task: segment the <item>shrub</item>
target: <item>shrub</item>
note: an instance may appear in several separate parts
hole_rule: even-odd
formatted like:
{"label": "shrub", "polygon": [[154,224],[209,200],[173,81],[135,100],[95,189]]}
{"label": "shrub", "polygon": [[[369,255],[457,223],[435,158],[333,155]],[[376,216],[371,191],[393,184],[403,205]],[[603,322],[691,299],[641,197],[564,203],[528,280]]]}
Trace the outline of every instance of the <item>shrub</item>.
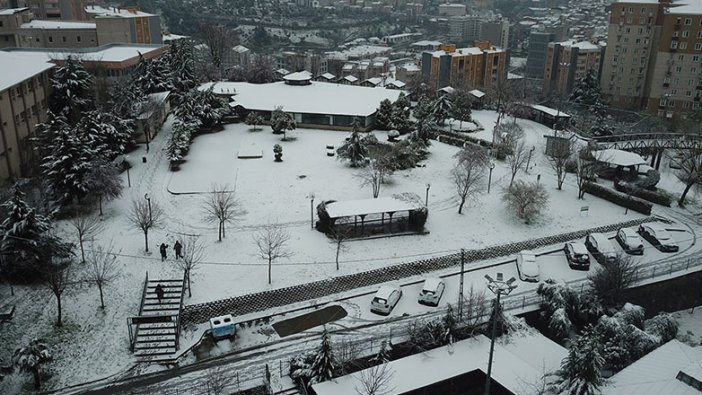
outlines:
{"label": "shrub", "polygon": [[663,344],[677,337],[679,327],[678,323],[672,315],[668,313],[661,313],[644,322],[645,331],[650,334],[660,338],[660,344]]}
{"label": "shrub", "polygon": [[672,198],[668,195],[656,191],[645,189],[637,188],[633,188],[628,184],[621,181],[617,181],[614,185],[616,190],[622,192],[628,193],[628,194],[645,200],[650,202],[668,207],[670,207],[672,202]]}
{"label": "shrub", "polygon": [[591,182],[586,182],[583,188],[585,192],[604,199],[616,204],[633,210],[646,215],[650,215],[652,207],[652,204],[636,197],[625,194],[599,184]]}
{"label": "shrub", "polygon": [[519,180],[514,182],[512,186],[505,189],[502,198],[512,210],[516,213],[517,217],[528,223],[542,211],[547,206],[549,197],[545,189],[541,184],[535,183],[530,183]]}
{"label": "shrub", "polygon": [[415,231],[419,231],[423,230],[423,229],[428,217],[428,210],[425,206],[423,208],[411,211],[410,210],[409,216],[409,220],[408,218],[410,228]]}
{"label": "shrub", "polygon": [[317,213],[319,220],[316,224],[316,229],[321,232],[328,233],[331,229],[334,224],[335,220],[331,219],[326,209],[326,205],[335,202],[335,200],[328,200],[322,202],[318,204],[317,209]]}
{"label": "shrub", "polygon": [[591,287],[603,305],[607,307],[615,306],[624,301],[624,291],[636,282],[638,278],[638,267],[632,259],[627,256],[620,255],[613,262],[606,262],[598,266],[594,273],[587,277]]}

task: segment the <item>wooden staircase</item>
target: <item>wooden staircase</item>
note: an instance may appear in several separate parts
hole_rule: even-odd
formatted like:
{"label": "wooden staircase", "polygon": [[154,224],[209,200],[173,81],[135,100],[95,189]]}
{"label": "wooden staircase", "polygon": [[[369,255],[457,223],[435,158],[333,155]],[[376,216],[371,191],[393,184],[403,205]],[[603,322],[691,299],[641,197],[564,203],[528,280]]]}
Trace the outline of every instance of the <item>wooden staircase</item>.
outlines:
{"label": "wooden staircase", "polygon": [[[139,362],[164,362],[173,361],[179,346],[180,322],[180,315],[185,287],[184,279],[170,279],[150,280],[147,272],[140,310],[138,317],[131,317],[129,322],[130,332],[134,354]],[[165,292],[160,301],[155,290],[159,283]]]}

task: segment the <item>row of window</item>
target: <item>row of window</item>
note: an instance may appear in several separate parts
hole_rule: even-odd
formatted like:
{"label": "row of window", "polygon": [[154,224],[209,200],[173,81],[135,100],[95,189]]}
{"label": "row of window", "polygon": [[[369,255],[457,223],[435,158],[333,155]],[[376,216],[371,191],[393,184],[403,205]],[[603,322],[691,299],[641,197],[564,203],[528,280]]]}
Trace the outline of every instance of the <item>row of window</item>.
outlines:
{"label": "row of window", "polygon": [[[689,30],[685,30],[683,31],[674,31],[672,36],[675,37],[689,38],[690,31]],[[702,39],[702,30],[701,30],[699,31],[698,31],[696,36],[697,36],[698,39]]]}
{"label": "row of window", "polygon": [[[644,7],[642,8],[641,9],[641,13],[644,14],[653,10],[654,9],[649,10],[648,8]],[[628,10],[629,13],[634,13],[634,7],[629,7]],[[623,13],[623,10],[622,11]]]}
{"label": "row of window", "polygon": [[[680,84],[680,80],[679,78],[675,78],[671,79],[670,77],[666,77],[665,79],[664,77],[664,84],[671,84],[671,83],[676,86]],[[694,80],[696,79],[688,79],[687,82],[687,86],[693,86],[697,85],[698,86],[702,86],[702,79]]]}
{"label": "row of window", "polygon": [[[684,22],[682,17],[677,17],[675,23],[677,25],[681,25],[683,21],[684,23],[684,25],[687,26],[691,26],[692,24],[692,18],[684,18]],[[700,26],[702,26],[702,18],[700,21]]]}
{"label": "row of window", "polygon": [[[17,85],[17,87],[11,88],[7,91],[10,98],[20,98],[24,95],[33,92],[36,85],[42,88],[44,83],[42,78],[38,77],[34,77]],[[4,95],[0,94],[0,101],[3,100],[3,96]]]}
{"label": "row of window", "polygon": [[[653,22],[652,17],[640,17],[638,21],[638,22],[640,25],[649,24],[649,25]],[[633,17],[630,16],[626,18],[626,23],[629,24],[633,24]]]}
{"label": "row of window", "polygon": [[30,109],[23,111],[15,115],[15,124],[18,125],[27,121],[27,117],[31,115],[31,117],[37,117],[39,110],[44,111],[47,109],[46,104],[46,100],[42,100],[38,105],[32,105]]}
{"label": "row of window", "polygon": [[[698,102],[683,101],[682,104],[682,108],[685,109],[691,109],[689,108],[698,109],[700,108],[700,103]],[[665,98],[660,100],[659,105],[659,106],[666,107],[675,107],[676,101],[670,99],[666,100]],[[660,112],[659,110],[659,115],[661,115]]]}
{"label": "row of window", "polygon": [[[680,42],[673,40],[670,44],[670,49],[679,49],[684,50],[688,48],[688,43],[686,42]],[[702,43],[695,43],[694,49],[697,51],[702,51]]]}

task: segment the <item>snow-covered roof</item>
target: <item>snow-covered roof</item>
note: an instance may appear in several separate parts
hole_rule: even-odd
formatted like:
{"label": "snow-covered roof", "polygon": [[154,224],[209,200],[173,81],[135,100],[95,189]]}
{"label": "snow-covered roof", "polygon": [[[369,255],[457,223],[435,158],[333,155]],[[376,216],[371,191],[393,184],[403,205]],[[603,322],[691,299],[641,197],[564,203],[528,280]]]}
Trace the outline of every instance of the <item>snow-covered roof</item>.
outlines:
{"label": "snow-covered roof", "polygon": [[477,98],[481,98],[487,94],[477,89],[475,89],[468,92],[468,93]]}
{"label": "snow-covered roof", "polygon": [[86,13],[98,16],[107,16],[114,17],[114,16],[127,18],[155,16],[155,14],[146,13],[141,11],[135,10],[122,9],[114,7],[110,7],[106,8],[98,5],[90,5],[85,8]]}
{"label": "snow-covered roof", "polygon": [[43,20],[33,20],[27,23],[23,23],[19,28],[26,29],[96,29],[96,23],[80,22],[57,21]]}
{"label": "snow-covered roof", "polygon": [[204,91],[212,87],[213,94],[220,95],[236,95],[237,93],[236,89],[228,82],[215,82],[211,83],[207,83],[200,86],[197,90]]}
{"label": "snow-covered roof", "polygon": [[338,218],[358,215],[375,214],[415,210],[424,207],[419,203],[406,201],[390,197],[357,200],[337,201],[326,205],[327,212],[331,218]]}
{"label": "snow-covered roof", "polygon": [[647,163],[641,156],[635,153],[616,149],[606,149],[604,150],[599,150],[594,153],[593,154],[599,161],[618,166],[633,166]]}
{"label": "snow-covered roof", "polygon": [[421,69],[419,66],[413,63],[407,63],[400,66],[401,67],[408,71],[420,71]]}
{"label": "snow-covered roof", "polygon": [[421,47],[430,46],[438,46],[442,44],[442,42],[438,41],[422,40],[420,41],[415,42],[409,45],[412,46],[417,46]]}
{"label": "snow-covered roof", "polygon": [[447,87],[440,88],[439,91],[444,92],[448,94],[451,94],[455,92],[455,90],[454,88],[450,86],[445,86]]}
{"label": "snow-covered roof", "polygon": [[346,76],[343,79],[350,82],[357,82],[358,80],[358,78],[354,76],[350,75]]}
{"label": "snow-covered roof", "polygon": [[574,40],[571,40],[562,42],[556,43],[553,44],[558,44],[564,47],[573,47],[577,48],[581,50],[599,50],[600,47],[588,41],[577,42]]}
{"label": "snow-covered roof", "polygon": [[249,51],[250,50],[246,47],[242,45],[238,45],[234,47],[231,49],[235,52],[240,53],[244,53]]}
{"label": "snow-covered roof", "polygon": [[60,49],[52,48],[12,48],[11,53],[36,58],[34,59],[63,60],[70,56],[75,58],[79,58],[84,61],[121,62],[140,56],[139,54],[145,55],[153,51],[161,50],[166,45],[154,44],[132,44],[112,43],[104,46],[91,48]]}
{"label": "snow-covered roof", "polygon": [[174,34],[169,34],[164,34],[162,35],[162,39],[164,42],[168,41],[172,41],[189,38],[189,36],[180,35]]}
{"label": "snow-covered roof", "polygon": [[566,118],[570,118],[570,115],[562,111],[541,105],[535,104],[531,104],[530,107],[534,109],[555,117]]}
{"label": "snow-covered roof", "polygon": [[291,73],[291,72],[286,69],[282,68],[275,70],[275,72],[281,75],[287,75]]}
{"label": "snow-covered roof", "polygon": [[0,10],[0,15],[11,15],[30,9],[27,7],[24,7],[20,8],[16,8],[4,9]]}
{"label": "snow-covered roof", "polygon": [[[230,106],[240,105],[248,110],[271,111],[281,105],[286,112],[300,113],[338,115],[361,116],[369,116],[375,112],[379,103],[386,99],[395,102],[402,91],[320,82],[312,82],[308,85],[301,86],[285,84],[283,81],[266,84],[252,84],[244,82],[216,82],[216,89],[229,89],[237,94]],[[199,89],[206,89],[214,83],[205,83]]]}
{"label": "snow-covered roof", "polygon": [[386,82],[385,86],[388,87],[389,86],[393,86],[399,88],[403,88],[407,85],[403,82],[398,80],[389,80],[391,81],[386,81]]}
{"label": "snow-covered roof", "polygon": [[305,70],[301,71],[285,75],[283,79],[287,81],[304,81],[311,80],[312,76],[312,74],[308,71]]}
{"label": "snow-covered roof", "polygon": [[[478,370],[485,371],[490,349],[490,339],[481,334],[472,338],[442,347],[396,360],[388,362],[387,367],[389,371],[387,388],[392,388],[392,394],[400,394],[428,386],[460,375]],[[562,359],[566,354],[566,350],[554,351],[553,345],[546,350],[528,345],[535,337],[529,336],[522,338],[516,334],[514,347],[495,344],[494,359],[500,363],[494,363],[492,369],[492,378],[512,393],[519,394],[531,392],[533,383],[541,381],[544,368],[558,368]],[[313,388],[318,395],[344,395],[357,394],[358,381],[368,371],[361,371],[313,385]],[[530,354],[518,355],[526,349],[530,350]],[[541,345],[544,343],[531,343]]]}
{"label": "snow-covered roof", "polygon": [[377,86],[382,82],[382,78],[378,77],[373,77],[365,80],[362,82],[367,82],[375,86]]}
{"label": "snow-covered roof", "polygon": [[[611,394],[624,395],[656,394],[699,395],[700,391],[677,379],[678,372],[682,371],[686,374],[695,374],[695,369],[699,372],[702,365],[702,347],[692,347],[677,340],[671,340],[638,360],[610,378],[610,384],[602,388],[603,394],[607,395]],[[695,377],[700,380],[699,376]]]}
{"label": "snow-covered roof", "polygon": [[35,58],[23,56],[21,54],[17,54],[0,51],[0,70],[4,70],[0,75],[0,91],[3,91],[44,71],[52,68],[55,64],[49,63],[47,59],[37,61]]}
{"label": "snow-covered roof", "polygon": [[336,78],[337,77],[333,74],[327,72],[327,73],[322,74],[321,77],[325,79],[332,80]]}

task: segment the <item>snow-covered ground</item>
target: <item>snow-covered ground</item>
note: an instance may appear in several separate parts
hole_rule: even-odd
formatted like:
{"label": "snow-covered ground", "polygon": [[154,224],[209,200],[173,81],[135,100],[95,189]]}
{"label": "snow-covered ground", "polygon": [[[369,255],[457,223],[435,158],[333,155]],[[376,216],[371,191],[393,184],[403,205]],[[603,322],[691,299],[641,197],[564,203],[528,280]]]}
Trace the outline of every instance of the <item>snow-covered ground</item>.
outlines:
{"label": "snow-covered ground", "polygon": [[678,339],[693,346],[698,346],[702,345],[702,306],[697,306],[690,309],[681,310],[673,313],[673,315],[679,324]]}
{"label": "snow-covered ground", "polygon": [[[389,184],[382,186],[381,196],[411,191],[423,197],[429,184],[429,216],[426,226],[430,234],[348,242],[348,250],[342,252],[340,271],[335,270],[334,259],[335,248],[325,236],[310,227],[310,194],[315,193],[314,205],[321,201],[371,198],[371,189],[361,188],[352,168],[326,154],[326,145],[340,145],[348,132],[302,129],[293,132],[296,141],[283,142],[267,128],[254,133],[244,124],[227,125],[224,131],[197,137],[180,171],[170,173],[162,150],[170,130],[170,120],[152,143],[149,154],[142,147],[130,154],[132,186],[124,191],[123,197],[106,205],[104,218],[105,230],[96,239],[97,244],[113,243],[120,254],[123,275],[106,289],[107,311],[100,311],[97,290],[84,285],[73,287],[64,296],[64,327],[57,331],[52,326],[56,311],[55,301],[48,290],[37,287],[16,287],[12,297],[7,286],[0,286],[2,304],[17,305],[14,320],[0,325],[0,358],[7,362],[12,351],[35,337],[45,337],[55,350],[55,361],[48,365],[55,373],[46,386],[55,388],[91,380],[124,371],[134,362],[128,348],[126,317],[137,315],[145,273],[151,278],[177,278],[182,277],[170,260],[162,264],[156,250],[161,241],[172,246],[181,233],[199,234],[207,246],[205,262],[194,275],[193,297],[185,300],[187,305],[357,272],[429,256],[454,252],[461,248],[473,249],[624,221],[642,216],[592,196],[578,201],[574,177],[567,178],[563,191],[556,190],[555,177],[543,158],[544,134],[552,133],[548,127],[527,120],[517,120],[525,129],[528,144],[536,147],[529,174],[519,172],[518,179],[535,180],[539,174],[550,195],[549,207],[535,223],[527,225],[516,219],[500,199],[500,192],[509,182],[507,165],[498,161],[492,175],[491,194],[483,193],[465,207],[463,215],[457,214],[458,201],[449,174],[458,148],[434,142],[426,166],[396,173]],[[227,229],[227,237],[222,243],[216,241],[216,225],[203,221],[203,192],[209,191],[214,183],[234,187],[244,214]],[[252,235],[265,223],[283,223],[291,237],[289,246],[294,256],[274,262],[272,286],[267,284],[267,264],[258,256]],[[144,199],[145,193],[166,211],[166,226],[149,234],[151,253],[145,253],[143,234],[133,228],[125,218],[133,200]],[[496,115],[489,111],[475,111],[474,116],[486,129],[486,140],[490,139]],[[262,159],[237,159],[237,151],[254,149],[263,151]],[[277,142],[283,146],[283,163],[273,162],[272,148]],[[13,389],[0,382],[0,393],[12,393]],[[579,207],[589,205],[589,215],[581,216]],[[376,132],[380,140],[385,140],[384,132]],[[76,265],[77,276],[83,270]]]}

